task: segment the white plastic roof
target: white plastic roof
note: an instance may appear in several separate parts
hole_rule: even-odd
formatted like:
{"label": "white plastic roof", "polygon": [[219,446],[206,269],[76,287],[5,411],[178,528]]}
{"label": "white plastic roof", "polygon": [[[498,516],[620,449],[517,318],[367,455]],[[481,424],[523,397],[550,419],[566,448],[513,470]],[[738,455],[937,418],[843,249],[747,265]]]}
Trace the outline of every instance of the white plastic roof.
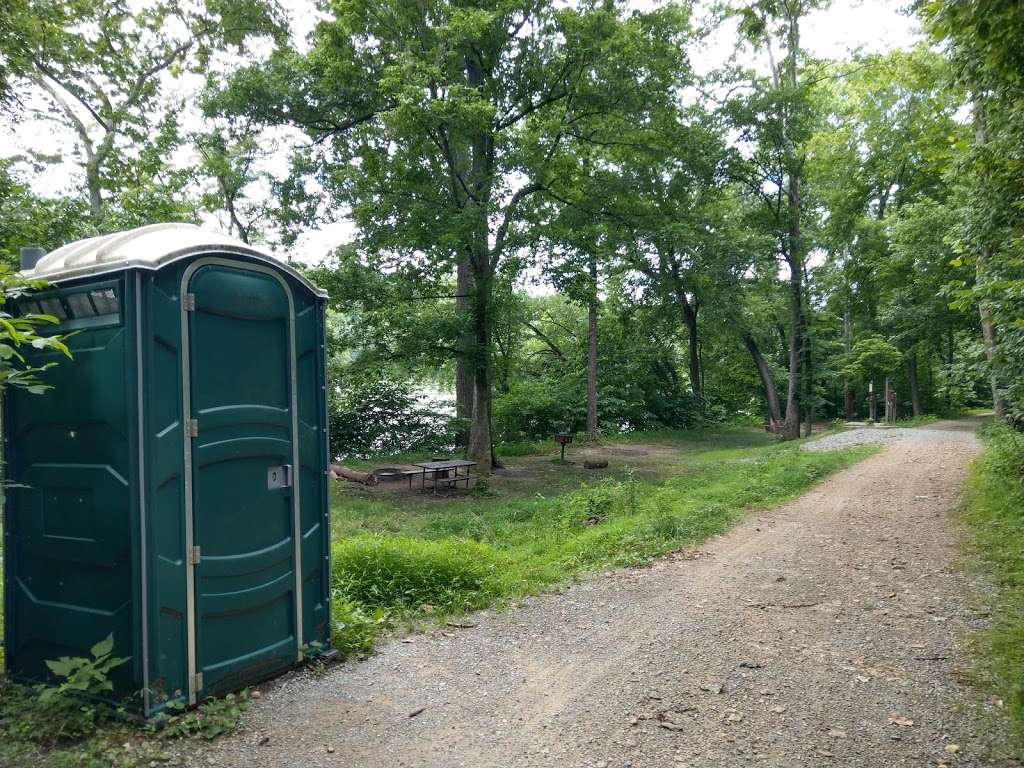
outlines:
{"label": "white plastic roof", "polygon": [[326,296],[326,292],[317,287],[292,267],[263,250],[244,243],[230,236],[207,231],[193,224],[181,223],[166,223],[145,226],[131,230],[82,240],[65,245],[41,258],[34,269],[23,273],[26,277],[54,282],[135,268],[155,270],[179,259],[206,253],[236,254],[269,264],[289,274],[320,296]]}

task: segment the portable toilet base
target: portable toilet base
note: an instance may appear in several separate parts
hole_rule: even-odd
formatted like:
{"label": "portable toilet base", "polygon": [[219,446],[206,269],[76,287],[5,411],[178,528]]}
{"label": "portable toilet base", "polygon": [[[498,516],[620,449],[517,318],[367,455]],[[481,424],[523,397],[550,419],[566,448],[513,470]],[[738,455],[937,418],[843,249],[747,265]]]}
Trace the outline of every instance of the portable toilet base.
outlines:
{"label": "portable toilet base", "polygon": [[[49,280],[51,287],[13,301],[13,312],[56,315],[74,357],[45,372],[52,389],[40,396],[12,389],[6,399],[3,425],[9,486],[5,498],[4,640],[8,675],[30,682],[51,679],[45,661],[62,656],[87,656],[91,645],[113,634],[115,655],[130,659],[112,673],[112,700],[153,718],[173,702],[190,704],[267,679],[330,647],[328,468],[324,328],[325,295],[295,270],[256,248],[187,224],[164,224],[72,243],[42,258],[28,277]],[[55,352],[33,351],[31,364],[56,360]]]}

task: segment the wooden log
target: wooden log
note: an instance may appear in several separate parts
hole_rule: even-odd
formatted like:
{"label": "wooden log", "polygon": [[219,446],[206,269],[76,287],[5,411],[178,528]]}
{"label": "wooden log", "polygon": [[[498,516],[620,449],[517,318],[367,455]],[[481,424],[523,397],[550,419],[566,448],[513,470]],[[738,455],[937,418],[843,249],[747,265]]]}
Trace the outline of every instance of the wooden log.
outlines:
{"label": "wooden log", "polygon": [[366,485],[377,485],[379,479],[373,474],[352,469],[342,465],[331,465],[330,470],[332,479],[344,478],[348,480]]}
{"label": "wooden log", "polygon": [[606,468],[608,465],[608,460],[604,458],[599,458],[596,457],[592,458],[586,458],[583,463],[585,469],[595,469]]}

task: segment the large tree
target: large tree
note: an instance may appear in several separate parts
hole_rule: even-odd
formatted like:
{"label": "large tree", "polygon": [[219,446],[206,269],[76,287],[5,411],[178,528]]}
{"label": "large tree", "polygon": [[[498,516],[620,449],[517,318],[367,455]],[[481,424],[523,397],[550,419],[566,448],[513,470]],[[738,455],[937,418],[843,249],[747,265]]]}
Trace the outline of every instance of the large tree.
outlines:
{"label": "large tree", "polygon": [[[119,0],[20,0],[18,15],[25,21],[24,34],[1,37],[6,70],[0,72],[26,94],[34,89],[42,95],[47,107],[37,112],[36,118],[54,123],[73,137],[72,150],[64,159],[79,165],[84,179],[90,219],[94,229],[105,230],[106,197],[156,184],[162,186],[160,196],[167,199],[180,189],[180,177],[162,178],[168,156],[177,142],[178,106],[169,103],[164,86],[168,78],[187,69],[205,73],[214,51],[240,47],[251,35],[279,35],[281,28],[275,16],[276,5],[249,0],[212,0],[208,4],[161,0],[140,4]],[[162,150],[156,157],[145,149],[154,145]]]}
{"label": "large tree", "polygon": [[492,462],[491,420],[494,288],[517,271],[516,249],[538,236],[524,223],[531,198],[553,191],[575,168],[574,149],[582,144],[611,141],[640,121],[651,100],[666,98],[678,68],[687,14],[681,6],[626,16],[611,2],[588,2],[570,9],[550,1],[454,2],[444,0],[415,4],[393,0],[336,0],[314,32],[308,53],[281,46],[266,66],[253,67],[237,76],[223,96],[223,109],[243,112],[266,123],[298,126],[318,143],[321,183],[356,220],[367,253],[381,271],[411,266],[428,275],[451,274],[463,264],[458,287],[468,303],[465,359],[472,374],[473,403],[468,452],[486,474]]}
{"label": "large tree", "polygon": [[760,201],[764,228],[775,235],[777,253],[785,268],[788,291],[788,371],[784,414],[781,432],[786,439],[800,436],[801,369],[810,366],[810,351],[806,335],[807,326],[805,288],[806,259],[810,251],[805,235],[807,212],[805,193],[807,143],[815,114],[810,96],[813,81],[805,82],[802,77],[810,60],[801,41],[801,22],[810,11],[828,4],[812,0],[760,0],[738,7],[741,38],[767,54],[768,78],[752,76],[744,95],[731,101],[730,112],[743,144],[745,161],[736,165],[738,178],[745,184],[750,195]]}
{"label": "large tree", "polygon": [[749,253],[743,247],[746,239],[737,229],[736,200],[722,177],[723,145],[705,123],[685,128],[680,124],[671,150],[653,161],[649,155],[647,168],[633,166],[624,179],[633,196],[630,248],[625,250],[624,267],[641,276],[640,285],[651,300],[661,304],[676,318],[686,335],[688,380],[701,419],[706,410],[701,349],[702,344],[701,321],[704,310],[719,302],[727,303],[736,286],[736,279],[749,260]]}
{"label": "large tree", "polygon": [[975,268],[975,285],[962,293],[963,305],[973,301],[981,323],[990,372],[995,409],[1024,424],[1024,324],[1024,307],[1020,298],[1024,284],[1024,161],[1020,148],[1024,145],[1024,86],[1020,77],[1024,67],[1024,6],[1014,0],[931,0],[917,4],[934,39],[945,44],[953,62],[952,73],[957,85],[966,91],[974,119],[975,134],[950,178],[959,202],[956,230],[952,239],[964,262]]}
{"label": "large tree", "polygon": [[[826,253],[826,264],[817,283],[830,310],[843,319],[843,342],[848,351],[859,335],[883,333],[903,350],[910,401],[916,416],[923,410],[918,357],[928,356],[942,343],[955,312],[951,312],[934,276],[948,273],[949,254],[932,239],[921,243],[917,256],[905,238],[912,232],[927,235],[908,220],[920,212],[932,227],[937,222],[931,208],[913,206],[924,200],[944,208],[948,192],[944,181],[957,141],[964,139],[964,130],[954,118],[960,102],[956,90],[948,88],[945,58],[922,45],[912,49],[855,57],[852,61],[835,63],[824,71],[814,97],[823,118],[809,142],[808,177],[824,219],[818,228],[818,244]],[[893,254],[890,223],[901,216],[901,253]],[[854,408],[853,381],[844,382],[844,414],[851,419]],[[919,300],[907,304],[910,294]]]}

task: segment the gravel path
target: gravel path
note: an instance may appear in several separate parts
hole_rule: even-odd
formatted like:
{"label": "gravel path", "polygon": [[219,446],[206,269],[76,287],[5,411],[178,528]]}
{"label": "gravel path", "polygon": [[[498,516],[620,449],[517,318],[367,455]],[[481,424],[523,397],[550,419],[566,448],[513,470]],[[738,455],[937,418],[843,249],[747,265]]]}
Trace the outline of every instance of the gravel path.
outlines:
{"label": "gravel path", "polygon": [[[949,427],[960,422],[942,422],[923,427],[911,428],[889,427],[880,427],[854,428],[828,435],[802,445],[802,450],[813,451],[827,451],[867,444],[883,444],[908,439],[914,440],[931,439],[941,440],[949,436],[950,431]],[[963,424],[968,424],[973,429],[978,423],[973,420],[965,420]],[[963,433],[973,435],[973,431]]]}
{"label": "gravel path", "polygon": [[910,430],[884,452],[832,477],[795,502],[757,515],[697,550],[663,558],[649,567],[602,574],[557,595],[535,597],[507,612],[478,614],[475,628],[438,630],[390,644],[368,661],[344,664],[319,677],[301,671],[267,687],[236,735],[190,754],[189,765],[312,767],[317,766],[559,767],[600,768],[780,766],[982,766],[988,738],[977,706],[962,687],[960,635],[985,621],[970,608],[971,579],[956,568],[956,535],[947,515],[956,503],[966,466],[977,450],[972,423],[957,422]]}

